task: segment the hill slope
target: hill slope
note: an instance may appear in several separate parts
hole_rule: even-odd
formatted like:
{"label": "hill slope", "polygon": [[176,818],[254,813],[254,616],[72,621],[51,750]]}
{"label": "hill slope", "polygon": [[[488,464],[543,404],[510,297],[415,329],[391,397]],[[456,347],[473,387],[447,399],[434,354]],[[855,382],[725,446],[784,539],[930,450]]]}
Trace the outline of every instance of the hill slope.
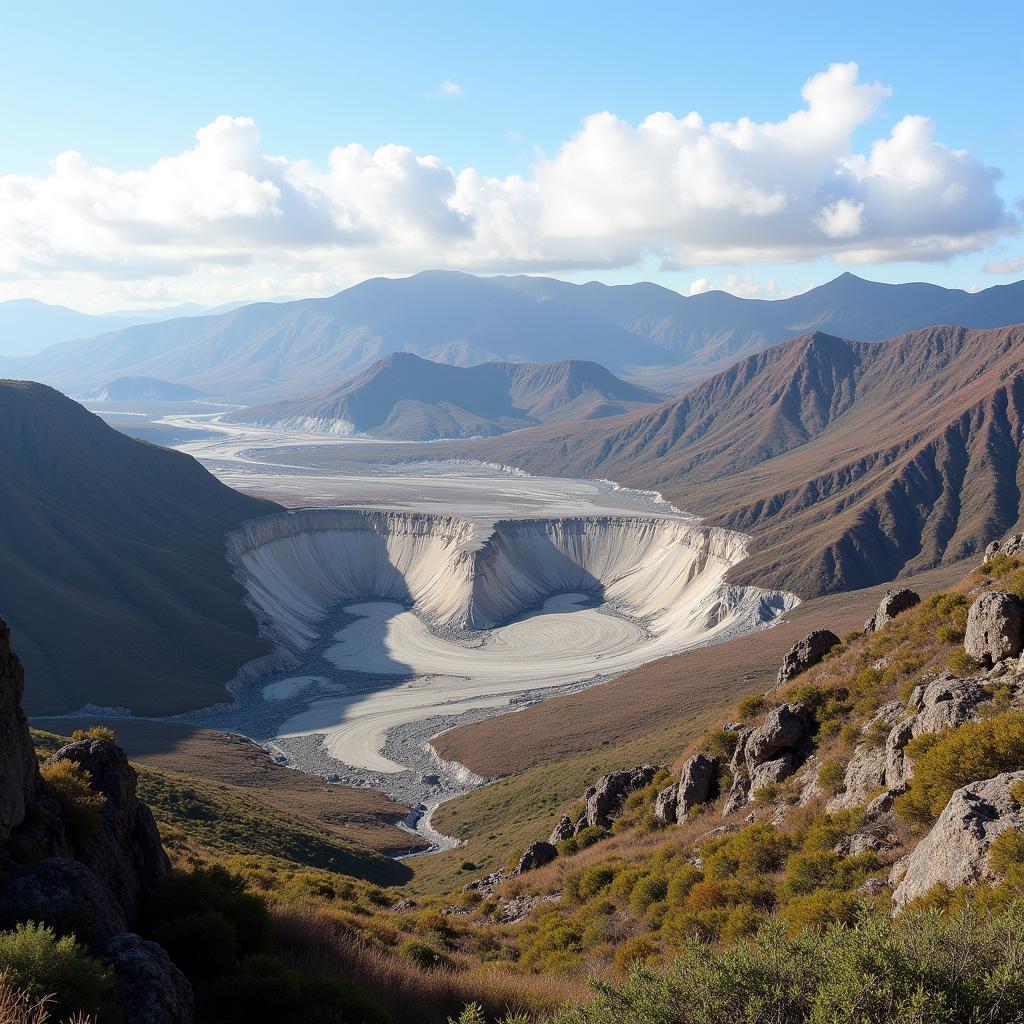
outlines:
{"label": "hill slope", "polygon": [[613,415],[657,402],[660,395],[621,380],[594,362],[569,360],[558,363],[484,363],[468,368],[436,363],[409,353],[397,353],[380,360],[345,385],[323,390],[293,401],[286,400],[247,408],[227,416],[228,421],[298,428],[333,434],[367,433],[383,437],[413,440],[496,435],[531,425]]}
{"label": "hill slope", "polygon": [[9,620],[31,682],[25,703],[31,713],[64,712],[88,702],[130,707],[140,713],[162,713],[205,705],[225,698],[224,684],[243,662],[267,652],[224,557],[224,534],[243,520],[277,510],[271,503],[255,500],[225,487],[190,457],[126,437],[57,392],[37,383],[0,381],[0,572],[0,614]]}
{"label": "hill slope", "polygon": [[371,279],[328,298],[250,305],[216,316],[191,317],[123,329],[80,343],[55,346],[33,358],[6,365],[6,372],[82,392],[120,376],[153,376],[192,385],[221,397],[257,402],[292,398],[330,383],[338,384],[390,353],[406,351],[441,362],[464,365],[488,361],[592,360],[655,387],[677,387],[706,378],[737,359],[811,330],[826,330],[862,340],[879,340],[939,322],[984,329],[1024,321],[1024,282],[990,288],[975,294],[923,284],[887,285],[865,281],[848,274],[802,295],[775,301],[742,299],[719,291],[688,297],[650,283],[610,287],[595,283],[577,285],[546,278],[478,278],[462,273],[431,271],[400,280]]}
{"label": "hill slope", "polygon": [[139,401],[189,401],[203,397],[204,393],[192,387],[150,377],[122,377],[109,382],[87,396],[90,400],[100,402]]}
{"label": "hill slope", "polygon": [[985,332],[944,326],[913,332],[880,344],[858,343],[815,332],[749,357],[674,400],[642,414],[564,428],[538,428],[474,451],[534,472],[609,477],[634,486],[657,488],[680,506],[709,517],[712,522],[754,534],[753,554],[740,568],[735,581],[790,588],[809,595],[866,586],[966,556],[1016,525],[1022,516],[1020,443],[1024,437],[1024,325]]}

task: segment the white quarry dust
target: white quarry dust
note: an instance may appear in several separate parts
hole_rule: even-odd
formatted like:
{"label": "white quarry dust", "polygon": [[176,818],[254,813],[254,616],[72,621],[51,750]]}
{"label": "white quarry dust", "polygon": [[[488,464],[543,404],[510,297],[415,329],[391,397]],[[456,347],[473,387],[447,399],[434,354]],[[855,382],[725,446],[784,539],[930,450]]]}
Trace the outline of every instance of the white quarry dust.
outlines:
{"label": "white quarry dust", "polygon": [[395,773],[407,768],[383,753],[388,732],[414,722],[481,709],[507,707],[511,696],[611,675],[733,633],[762,627],[795,603],[791,595],[725,585],[725,573],[746,554],[744,536],[678,519],[631,516],[593,516],[498,521],[490,526],[450,516],[336,509],[305,509],[254,520],[229,539],[229,554],[267,633],[298,662],[320,638],[331,609],[342,608],[354,618],[330,636],[322,657],[342,673],[366,673],[395,680],[368,691],[299,677],[272,684],[307,691],[306,707],[281,726],[279,736],[322,735],[330,755],[350,766],[378,773]]}

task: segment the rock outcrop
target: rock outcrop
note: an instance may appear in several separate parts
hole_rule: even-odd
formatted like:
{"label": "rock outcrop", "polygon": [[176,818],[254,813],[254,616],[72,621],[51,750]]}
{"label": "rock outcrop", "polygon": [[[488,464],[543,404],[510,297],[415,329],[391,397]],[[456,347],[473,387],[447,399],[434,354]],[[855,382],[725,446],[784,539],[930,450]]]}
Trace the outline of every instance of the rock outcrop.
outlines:
{"label": "rock outcrop", "polygon": [[665,824],[683,823],[694,808],[706,802],[715,795],[717,787],[718,767],[715,760],[703,754],[699,753],[686,760],[681,770],[679,782],[660,791],[657,796],[654,808],[654,815],[657,820]]}
{"label": "rock outcrop", "polygon": [[573,837],[576,833],[576,825],[567,814],[563,814],[556,825],[549,838],[549,842],[552,846]]}
{"label": "rock outcrop", "polygon": [[1006,591],[992,590],[981,593],[970,607],[964,641],[964,648],[969,655],[989,667],[1007,658],[1019,656],[1024,646],[1024,637],[1022,633],[1022,611],[1020,598]]}
{"label": "rock outcrop", "polygon": [[0,842],[6,841],[14,827],[22,823],[39,786],[37,763],[26,719],[22,707],[24,687],[24,673],[19,660],[10,648],[10,629],[6,622],[0,619]]}
{"label": "rock outcrop", "polygon": [[985,548],[983,564],[987,563],[998,554],[1014,557],[1024,554],[1024,534],[1019,533],[1008,538],[1003,542],[993,541]]}
{"label": "rock outcrop", "polygon": [[[864,804],[882,790],[891,791],[903,786],[912,778],[912,763],[905,753],[906,745],[916,736],[935,733],[977,720],[983,707],[992,697],[991,687],[981,678],[960,679],[946,673],[925,686],[915,687],[906,705],[896,701],[883,705],[864,728],[865,740],[858,744],[846,768],[843,791],[829,802],[826,809],[833,811]],[[879,733],[888,726],[884,740],[878,740]],[[1016,704],[1024,694],[1015,694],[1012,699]]]}
{"label": "rock outcrop", "polygon": [[871,633],[882,628],[897,615],[919,604],[921,599],[917,593],[907,588],[896,588],[887,590],[875,613],[865,622],[864,633]]}
{"label": "rock outcrop", "polygon": [[803,763],[810,751],[810,742],[815,726],[813,717],[802,703],[780,705],[768,713],[761,725],[753,729],[739,730],[737,744],[730,765],[733,781],[724,811],[726,815],[744,806],[757,791],[770,784],[776,784],[785,780]]}
{"label": "rock outcrop", "polygon": [[1010,792],[1015,783],[1024,783],[1024,771],[1001,774],[992,779],[974,782],[954,792],[932,829],[910,854],[896,863],[890,875],[890,883],[894,885],[893,901],[897,908],[926,893],[938,883],[951,887],[995,878],[988,864],[988,854],[995,839],[1008,829],[1024,827],[1024,809]]}
{"label": "rock outcrop", "polygon": [[786,655],[777,677],[777,685],[782,685],[818,663],[837,645],[841,643],[840,638],[829,629],[819,629],[812,632],[797,642]]}
{"label": "rock outcrop", "polygon": [[193,1024],[192,990],[189,982],[161,947],[128,931],[149,888],[171,869],[150,811],[136,796],[136,775],[122,750],[109,740],[84,740],[66,745],[49,759],[48,764],[71,760],[88,773],[91,787],[105,797],[97,830],[69,841],[72,830],[64,827],[61,805],[47,794],[21,704],[24,682],[22,666],[10,647],[10,630],[0,619],[0,844],[0,930],[28,921],[44,922],[61,934],[74,934],[95,956],[109,964],[115,973],[124,1020],[136,1024]]}
{"label": "rock outcrop", "polygon": [[514,872],[518,875],[538,868],[550,863],[557,858],[558,852],[553,844],[539,840],[532,842],[521,857]]}
{"label": "rock outcrop", "polygon": [[630,770],[610,773],[601,777],[595,785],[589,788],[584,795],[586,806],[585,814],[577,826],[577,832],[586,827],[598,827],[609,828],[614,820],[621,815],[626,800],[633,793],[650,785],[659,769],[656,765],[639,765]]}
{"label": "rock outcrop", "polygon": [[104,960],[113,970],[116,977],[118,996],[125,1021],[134,1024],[189,1024],[193,1019],[193,993],[190,983],[161,946],[132,933],[123,932],[114,936],[107,944],[104,951]]}
{"label": "rock outcrop", "polygon": [[136,797],[137,774],[120,747],[106,739],[85,739],[65,745],[48,759],[47,765],[62,761],[74,762],[87,772],[93,789],[105,796],[100,827],[92,834],[79,842],[76,848],[76,858],[85,864],[115,897],[124,910],[130,925],[136,920],[144,894],[170,871],[170,864],[162,846],[156,824],[149,808]]}

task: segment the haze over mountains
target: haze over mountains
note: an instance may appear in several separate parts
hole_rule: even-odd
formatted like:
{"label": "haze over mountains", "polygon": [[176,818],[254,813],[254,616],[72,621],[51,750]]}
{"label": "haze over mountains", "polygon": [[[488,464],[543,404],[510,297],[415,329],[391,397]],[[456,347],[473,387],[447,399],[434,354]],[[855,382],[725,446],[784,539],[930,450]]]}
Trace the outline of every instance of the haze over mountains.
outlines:
{"label": "haze over mountains", "polygon": [[410,353],[396,353],[382,359],[345,384],[300,398],[250,407],[224,417],[227,421],[342,435],[360,433],[395,439],[422,440],[496,435],[534,425],[611,416],[655,403],[664,396],[621,380],[594,362],[568,360],[556,363],[514,363],[494,362],[462,367],[432,362]]}
{"label": "haze over mountains", "polygon": [[474,447],[452,445],[449,454],[497,459],[537,473],[608,477],[632,486],[657,488],[679,506],[754,536],[751,556],[734,575],[734,581],[790,588],[807,595],[857,588],[969,555],[1021,524],[1024,469],[1020,448],[1024,435],[1024,325],[983,331],[941,326],[913,332],[880,344],[854,342],[814,332],[747,358],[676,399],[640,414],[562,428],[545,426]]}
{"label": "haze over mountains", "polygon": [[577,285],[546,278],[479,278],[456,272],[429,271],[405,279],[371,279],[328,298],[248,305],[217,316],[191,317],[129,327],[90,339],[57,345],[30,359],[4,361],[6,372],[81,393],[119,376],[149,376],[190,385],[219,397],[251,403],[297,397],[342,382],[392,352],[409,351],[429,359],[463,366],[489,361],[594,360],[617,374],[657,388],[677,387],[704,379],[739,358],[815,329],[871,342],[921,327],[945,323],[984,329],[1024,321],[1024,281],[971,293],[924,284],[884,285],[846,275],[801,295],[781,300],[750,300],[715,291],[687,297],[656,285]]}
{"label": "haze over mountains", "polygon": [[212,309],[196,303],[187,303],[162,309],[116,311],[102,314],[87,314],[63,306],[49,304],[33,299],[18,299],[0,302],[0,357],[32,355],[53,344],[76,339],[90,338],[102,333],[119,330],[132,325],[227,310],[240,304],[228,304]]}
{"label": "haze over mountains", "polygon": [[272,503],[256,500],[226,487],[189,456],[126,437],[51,388],[35,383],[0,381],[0,577],[0,615],[9,621],[32,682],[25,701],[31,713],[65,712],[88,702],[128,707],[141,714],[161,714],[225,700],[224,685],[243,663],[268,651],[224,557],[225,533],[249,518],[278,510]]}

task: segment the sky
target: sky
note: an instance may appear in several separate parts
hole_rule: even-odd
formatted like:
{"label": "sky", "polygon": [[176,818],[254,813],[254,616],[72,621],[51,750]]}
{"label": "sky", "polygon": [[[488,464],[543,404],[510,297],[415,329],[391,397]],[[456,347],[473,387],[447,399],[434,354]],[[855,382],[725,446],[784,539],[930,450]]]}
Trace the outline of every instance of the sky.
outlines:
{"label": "sky", "polygon": [[824,282],[847,270],[881,281],[924,280],[973,290],[1024,278],[1024,76],[1020,51],[1024,6],[931,2],[834,4],[548,3],[191,3],[8,3],[0,30],[0,299],[32,297],[89,310],[329,294],[373,275],[399,276],[438,266],[476,273],[529,273],[618,284],[649,279],[687,294],[718,287],[746,296],[784,296]]}

